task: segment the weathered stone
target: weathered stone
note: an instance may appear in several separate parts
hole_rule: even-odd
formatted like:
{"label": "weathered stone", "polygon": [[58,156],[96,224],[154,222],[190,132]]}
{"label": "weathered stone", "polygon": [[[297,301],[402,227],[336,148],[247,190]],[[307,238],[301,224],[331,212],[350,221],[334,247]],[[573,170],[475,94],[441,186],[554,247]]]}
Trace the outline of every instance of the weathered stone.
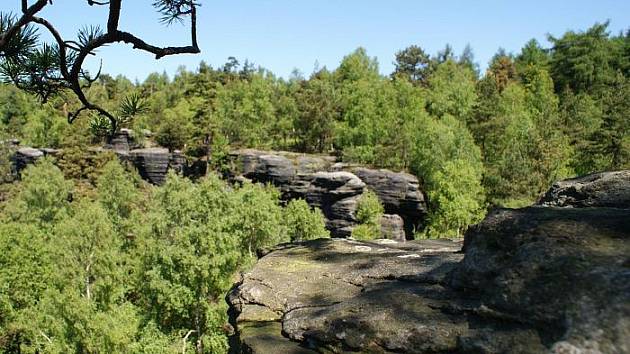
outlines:
{"label": "weathered stone", "polygon": [[167,148],[149,148],[145,149],[139,149],[130,151],[129,155],[130,159],[138,171],[138,172],[143,179],[153,184],[160,185],[164,183],[171,160],[171,155]]}
{"label": "weathered stone", "polygon": [[548,347],[565,348],[572,346],[582,352],[623,353],[630,349],[630,277],[628,256],[630,252],[630,210],[609,208],[586,208],[580,209],[532,207],[518,210],[500,209],[493,212],[480,224],[467,232],[464,250],[466,256],[451,275],[450,285],[481,300],[489,311],[514,319],[540,331]]}
{"label": "weathered stone", "polygon": [[[313,206],[325,206],[324,214],[328,219],[327,226],[335,236],[344,237],[349,236],[356,223],[354,212],[358,198],[353,194],[340,201],[322,203],[322,195],[328,187],[331,194],[339,193],[334,183],[312,187],[318,173],[349,172],[355,175],[377,194],[384,205],[386,213],[400,215],[404,221],[406,238],[412,239],[414,230],[421,229],[426,213],[426,203],[417,178],[409,174],[392,172],[387,170],[375,170],[342,163],[334,163],[334,157],[280,152],[268,152],[248,149],[232,152],[232,179],[236,181],[240,176],[255,182],[270,183],[279,188],[284,201],[300,198],[306,200]],[[319,195],[310,195],[313,191]]]}
{"label": "weathered stone", "polygon": [[[234,321],[245,349],[264,353],[268,343],[282,343],[284,350],[308,348],[320,352],[331,352],[478,353],[627,353],[630,348],[630,274],[628,270],[630,249],[630,210],[617,208],[580,208],[531,207],[518,210],[496,210],[466,234],[464,254],[458,252],[460,244],[448,241],[415,241],[400,243],[390,240],[363,242],[348,240],[319,240],[280,247],[260,259],[258,263],[228,295]],[[251,336],[248,328],[264,328],[264,335]]]}
{"label": "weathered stone", "polygon": [[128,129],[123,128],[114,134],[109,140],[105,147],[114,151],[118,153],[126,153],[130,151],[132,146],[131,140],[132,131]]}
{"label": "weathered stone", "polygon": [[12,161],[12,170],[14,175],[19,176],[22,170],[26,168],[29,165],[35,163],[39,159],[45,155],[43,151],[29,147],[24,147],[16,150],[11,159]]}
{"label": "weathered stone", "polygon": [[307,192],[306,201],[312,206],[320,208],[327,220],[327,228],[330,230],[333,237],[349,237],[351,233],[351,227],[357,223],[355,213],[359,199],[364,190],[365,185],[358,177],[351,173],[347,172],[318,172],[313,175],[313,179]]}
{"label": "weathered stone", "polygon": [[630,208],[630,170],[607,172],[593,174],[572,179],[556,182],[538,203],[545,206],[574,207],[605,207]]}
{"label": "weathered stone", "polygon": [[380,221],[381,233],[382,238],[394,240],[404,242],[406,239],[404,224],[404,220],[399,215],[391,214],[386,214],[381,217]]}
{"label": "weathered stone", "polygon": [[411,234],[416,229],[421,229],[422,225],[427,213],[427,205],[423,194],[420,190],[419,184],[419,180],[413,175],[401,172],[394,172],[383,169],[369,169],[361,167],[353,167],[348,170],[356,175],[372,190],[377,194],[384,207],[386,213],[399,215],[404,219],[407,233]]}
{"label": "weathered stone", "polygon": [[[377,242],[362,242],[340,239],[312,241],[296,245],[286,245],[262,258],[250,273],[244,275],[243,282],[227,296],[235,312],[233,319],[238,329],[243,352],[272,353],[262,345],[282,343],[286,352],[311,348],[321,352],[326,346],[335,351],[353,349],[373,352],[409,350],[408,342],[415,340],[430,348],[445,348],[456,339],[455,332],[464,330],[465,322],[453,324],[450,332],[432,328],[431,321],[451,322],[451,316],[438,309],[450,293],[439,284],[462,256],[456,253],[462,245],[449,241],[432,241],[400,243],[389,240]],[[418,304],[422,291],[434,293],[435,298]],[[250,334],[250,328],[264,328],[264,339]],[[294,341],[289,343],[282,333]],[[260,306],[265,307],[270,311],[261,311]],[[422,317],[426,322],[418,321]]]}

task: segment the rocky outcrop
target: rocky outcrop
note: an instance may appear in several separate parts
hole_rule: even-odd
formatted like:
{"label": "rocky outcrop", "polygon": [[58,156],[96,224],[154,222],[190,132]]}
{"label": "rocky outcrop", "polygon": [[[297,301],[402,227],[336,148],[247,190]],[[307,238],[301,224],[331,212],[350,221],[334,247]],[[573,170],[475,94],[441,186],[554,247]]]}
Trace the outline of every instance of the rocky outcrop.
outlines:
{"label": "rocky outcrop", "polygon": [[348,169],[360,178],[371,190],[375,191],[383,205],[386,213],[400,215],[404,221],[406,221],[405,227],[408,234],[412,234],[414,229],[422,229],[422,221],[421,216],[427,215],[427,208],[424,196],[420,189],[417,177],[406,173],[398,173],[382,169],[379,170],[357,167]]}
{"label": "rocky outcrop", "polygon": [[105,146],[105,148],[112,150],[118,153],[126,153],[136,147],[133,138],[133,132],[129,129],[125,129],[121,129],[110,138],[109,137],[108,142]]}
{"label": "rocky outcrop", "polygon": [[[242,346],[235,352],[264,353],[314,353],[325,348],[340,350],[382,351],[387,349],[402,352],[412,352],[412,341],[444,342],[455,334],[432,329],[434,320],[450,321],[450,316],[440,311],[439,307],[450,295],[449,290],[439,285],[462,257],[457,251],[462,245],[448,241],[433,241],[398,243],[394,241],[365,242],[343,239],[329,239],[284,246],[262,258],[250,273],[245,274],[242,283],[233,289],[228,298],[233,310],[233,318]],[[418,303],[422,292],[434,294],[436,298]],[[284,350],[270,350],[270,343]],[[419,318],[424,318],[427,323],[419,324]],[[463,328],[463,323],[452,327]],[[428,348],[433,344],[425,343]]]}
{"label": "rocky outcrop", "polygon": [[[414,241],[403,243],[387,240],[368,242],[338,239],[313,241],[279,247],[259,260],[257,264],[228,295],[232,317],[241,345],[234,352],[273,353],[276,347],[287,353],[336,352],[479,353],[628,353],[630,349],[630,209],[605,207],[566,208],[534,206],[521,209],[498,209],[491,212],[484,221],[467,232],[461,253],[460,244],[448,241]],[[584,200],[594,200],[598,193],[594,191],[586,194]]]}
{"label": "rocky outcrop", "polygon": [[12,169],[13,173],[17,178],[23,169],[24,169],[29,165],[35,163],[39,159],[47,155],[54,156],[58,154],[60,150],[54,149],[49,149],[47,148],[39,149],[28,147],[23,147],[17,149],[14,153],[11,158],[12,162]]}
{"label": "rocky outcrop", "polygon": [[539,202],[539,204],[547,206],[572,207],[605,207],[630,208],[630,170],[607,172],[593,174],[572,179],[556,182]]}
{"label": "rocky outcrop", "polygon": [[182,162],[176,153],[172,154],[165,148],[148,148],[142,149],[131,150],[128,155],[130,160],[137,169],[142,178],[152,184],[160,185],[164,183],[169,169],[173,169],[179,172],[183,169]]}
{"label": "rocky outcrop", "polygon": [[326,219],[326,225],[333,237],[350,237],[353,227],[357,222],[355,215],[358,201],[364,191],[365,185],[357,176],[347,172],[317,172],[313,176],[306,194],[306,201],[312,206],[321,209]]}
{"label": "rocky outcrop", "polygon": [[610,208],[589,208],[577,209],[531,207],[518,210],[503,209],[494,211],[480,224],[467,233],[464,249],[465,257],[450,276],[450,286],[469,296],[478,297],[488,310],[536,330],[543,344],[558,353],[590,352],[595,353],[624,353],[630,350],[630,222],[630,210]]}
{"label": "rocky outcrop", "polygon": [[[235,151],[231,154],[232,166],[232,178],[237,179],[245,178],[254,182],[274,184],[280,191],[284,200],[301,198],[306,200],[313,206],[321,207],[327,219],[327,224],[334,237],[347,237],[356,223],[354,215],[359,197],[366,187],[375,191],[385,208],[386,214],[397,215],[402,218],[407,239],[412,239],[414,230],[421,229],[427,210],[424,195],[420,189],[418,179],[412,175],[384,170],[370,169],[352,165],[336,163],[334,157],[281,152],[269,152],[248,149]],[[352,181],[353,190],[349,192],[346,187],[342,188],[343,192],[337,191],[340,175],[348,181]],[[356,181],[362,182],[362,188]]]}

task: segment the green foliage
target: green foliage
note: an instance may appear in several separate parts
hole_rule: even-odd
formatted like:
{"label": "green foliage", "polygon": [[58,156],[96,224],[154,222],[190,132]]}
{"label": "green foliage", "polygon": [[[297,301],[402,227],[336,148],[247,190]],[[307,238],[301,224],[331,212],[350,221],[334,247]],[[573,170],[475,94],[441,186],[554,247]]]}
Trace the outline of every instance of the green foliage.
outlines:
{"label": "green foliage", "polygon": [[359,224],[352,230],[352,237],[359,240],[372,240],[380,237],[380,220],[384,212],[384,208],[375,192],[368,189],[361,196],[357,204],[356,214],[356,218]]}
{"label": "green foliage", "polygon": [[97,186],[98,200],[116,225],[120,224],[123,220],[128,219],[135,208],[139,198],[137,186],[134,182],[134,177],[123,168],[118,160],[113,160],[104,165],[97,180]]}
{"label": "green foliage", "polygon": [[[485,194],[481,185],[483,167],[480,150],[474,143],[472,136],[463,123],[453,117],[446,115],[440,120],[428,118],[419,122],[410,168],[421,179],[424,189],[429,197],[429,222],[426,232],[429,237],[436,237],[457,236],[469,225],[481,220],[485,213],[484,204]],[[454,220],[447,219],[454,216]]]}
{"label": "green foliage", "polygon": [[237,269],[241,256],[238,238],[231,232],[236,220],[231,213],[235,205],[230,205],[226,186],[215,177],[207,178],[196,184],[170,173],[164,186],[157,191],[153,203],[150,207],[147,223],[142,230],[143,248],[147,251],[142,255],[139,287],[142,298],[141,304],[150,318],[163,333],[175,333],[181,329],[195,331],[190,337],[191,342],[203,343],[225,351],[227,343],[220,326],[227,320],[222,296],[231,284],[231,276]]}
{"label": "green foliage", "polygon": [[283,211],[283,219],[286,226],[286,231],[292,242],[299,241],[303,241],[321,238],[329,238],[330,234],[326,229],[324,216],[320,210],[311,208],[303,199],[297,199],[289,202]]}
{"label": "green foliage", "polygon": [[24,137],[25,143],[31,146],[55,148],[60,147],[63,138],[64,132],[68,124],[65,118],[47,104],[44,109],[36,110],[27,116],[25,124],[22,129],[22,136]]}
{"label": "green foliage", "polygon": [[53,163],[49,158],[41,158],[33,165],[27,167],[22,173],[22,178],[17,195],[14,201],[8,205],[7,211],[13,220],[18,220],[25,223],[32,222],[38,224],[48,224],[56,221],[63,217],[67,211],[69,204],[69,199],[73,184],[69,181],[65,180],[63,173]]}
{"label": "green foliage", "polygon": [[429,77],[428,84],[428,98],[427,103],[428,111],[432,114],[439,117],[448,114],[457,118],[465,122],[470,119],[470,115],[476,103],[477,97],[475,90],[475,80],[474,73],[467,68],[460,66],[451,60],[449,60],[437,66],[435,72]]}
{"label": "green foliage", "polygon": [[296,100],[298,105],[299,113],[293,123],[296,133],[298,142],[297,145],[301,150],[308,152],[323,152],[332,147],[333,135],[333,127],[338,114],[337,109],[339,99],[335,89],[332,75],[325,69],[313,74],[310,80],[301,83],[296,95]]}
{"label": "green foliage", "polygon": [[239,221],[238,230],[234,231],[240,236],[241,242],[241,248],[246,255],[252,257],[255,251],[284,242],[288,242],[290,238],[282,224],[283,212],[279,204],[279,192],[274,188],[270,186],[262,186],[258,184],[245,183],[244,185],[236,190],[236,196],[239,208],[233,212],[235,216]]}
{"label": "green foliage", "polygon": [[188,142],[192,135],[194,128],[192,121],[194,114],[186,100],[180,100],[175,107],[164,110],[161,120],[157,128],[157,132],[155,138],[159,144],[166,147],[170,150],[183,149]]}
{"label": "green foliage", "polygon": [[413,45],[396,53],[395,70],[393,74],[394,77],[406,79],[415,84],[420,85],[425,85],[432,69],[432,63],[429,55],[425,53],[421,47]]}
{"label": "green foliage", "polygon": [[93,184],[95,184],[99,176],[101,169],[108,163],[117,159],[116,155],[110,151],[86,151],[85,147],[79,146],[72,146],[63,149],[60,153],[56,164],[63,172],[67,179],[78,180],[86,180]]}
{"label": "green foliage", "polygon": [[484,191],[480,183],[481,177],[479,167],[465,160],[456,159],[454,160],[446,161],[442,167],[429,177],[431,178],[425,181],[432,210],[428,222],[430,226],[424,234],[429,237],[462,237],[464,230],[470,225],[482,220],[484,213],[484,206],[481,201]]}

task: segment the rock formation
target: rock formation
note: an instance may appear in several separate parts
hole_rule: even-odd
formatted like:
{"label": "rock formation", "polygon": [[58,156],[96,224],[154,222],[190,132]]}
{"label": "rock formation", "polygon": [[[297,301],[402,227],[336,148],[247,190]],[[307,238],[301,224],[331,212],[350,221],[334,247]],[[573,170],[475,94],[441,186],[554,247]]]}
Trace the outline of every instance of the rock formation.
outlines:
{"label": "rock formation", "polygon": [[[189,161],[180,151],[169,152],[168,149],[158,147],[142,148],[138,148],[139,145],[132,139],[133,134],[131,130],[127,129],[122,129],[112,137],[105,146],[104,150],[112,150],[121,160],[131,162],[138,171],[141,177],[148,182],[153,184],[160,185],[165,181],[168,171],[172,170],[185,176],[193,178],[205,175],[206,171],[206,162],[202,160],[193,160]],[[28,147],[23,147],[16,150],[12,157],[14,174],[18,176],[21,171],[28,165],[33,163],[42,156],[51,155],[56,155],[62,150],[48,149],[44,148],[40,149],[36,149]],[[86,154],[102,153],[103,148],[90,148],[86,150]]]}
{"label": "rock formation", "polygon": [[[237,330],[236,352],[267,353],[363,352],[450,353],[630,353],[630,209],[625,207],[557,207],[534,206],[521,209],[498,209],[491,212],[484,221],[466,232],[462,254],[459,244],[448,241],[414,241],[400,244],[390,240],[363,242],[351,240],[319,240],[279,247],[259,260],[257,264],[228,295],[232,320]],[[614,195],[600,193],[598,188],[582,188],[580,200],[588,200],[591,205],[623,205],[627,185]],[[561,200],[547,199],[547,205],[561,205]],[[624,173],[612,173],[605,176],[618,176]]]}
{"label": "rock formation", "polygon": [[[281,192],[284,200],[300,198],[306,200],[310,205],[322,208],[327,220],[327,226],[334,237],[347,237],[356,223],[354,213],[360,196],[366,187],[375,191],[385,208],[387,214],[399,216],[402,220],[407,239],[413,239],[413,230],[421,228],[427,212],[427,206],[417,178],[413,175],[385,170],[370,169],[352,165],[336,163],[334,157],[301,154],[285,152],[269,152],[247,149],[232,152],[232,178],[237,179],[245,178],[254,182],[269,183],[277,187]],[[391,218],[384,220],[383,230],[390,230],[394,225]],[[399,230],[395,237],[400,237]]]}
{"label": "rock formation", "polygon": [[49,155],[54,156],[60,151],[55,149],[49,149],[47,148],[39,149],[28,147],[23,147],[17,149],[11,158],[12,162],[12,169],[13,173],[16,177],[19,176],[20,172],[24,169],[30,164],[35,163],[39,159],[43,157]]}
{"label": "rock formation", "polygon": [[539,202],[539,204],[547,206],[572,207],[607,207],[630,208],[630,170],[621,171],[598,173],[572,179],[556,182]]}

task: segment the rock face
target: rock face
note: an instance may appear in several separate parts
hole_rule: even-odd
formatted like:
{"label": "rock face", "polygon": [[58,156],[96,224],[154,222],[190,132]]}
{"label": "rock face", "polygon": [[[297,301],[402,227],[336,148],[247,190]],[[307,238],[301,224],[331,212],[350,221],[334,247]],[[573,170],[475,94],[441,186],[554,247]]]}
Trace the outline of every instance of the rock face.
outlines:
{"label": "rock face", "polygon": [[363,168],[352,168],[351,171],[355,174],[371,189],[375,191],[383,205],[386,213],[400,215],[404,221],[406,221],[405,227],[408,233],[412,233],[414,229],[421,229],[422,226],[418,216],[426,215],[427,211],[426,203],[423,194],[420,190],[418,178],[412,175],[405,173],[397,173],[382,169],[378,170]]}
{"label": "rock face", "polygon": [[314,174],[308,190],[306,194],[306,200],[310,205],[321,209],[326,219],[326,225],[333,237],[350,237],[353,225],[357,223],[355,212],[357,208],[357,204],[365,188],[365,184],[356,176],[348,172],[318,172]]}
{"label": "rock face", "polygon": [[159,185],[163,184],[172,161],[171,154],[168,149],[162,148],[149,148],[145,149],[140,149],[129,151],[129,157],[143,179],[153,184]]}
{"label": "rock face", "polygon": [[488,309],[536,329],[543,344],[558,353],[588,352],[597,353],[622,353],[630,351],[630,209],[586,208],[579,209],[531,207],[518,210],[503,209],[494,211],[480,224],[467,233],[464,249],[465,257],[450,276],[450,286],[468,295],[480,298]]}
{"label": "rock face", "polygon": [[[398,243],[393,241],[367,242],[340,239],[322,240],[283,246],[261,258],[257,264],[228,295],[232,317],[241,345],[235,347],[235,352],[268,353],[360,352],[455,353],[629,353],[630,347],[630,209],[605,207],[566,208],[535,206],[521,209],[499,209],[490,213],[484,221],[467,232],[462,253],[459,244],[448,241],[417,241]],[[600,195],[594,188],[591,196],[586,191],[583,200],[593,200]]]}
{"label": "rock face", "polygon": [[572,179],[556,182],[539,202],[539,204],[547,206],[572,207],[605,207],[630,208],[630,170],[621,171],[598,173]]}
{"label": "rock face", "polygon": [[356,223],[354,215],[359,197],[367,187],[375,191],[385,208],[386,214],[397,215],[402,218],[407,239],[413,239],[413,230],[421,228],[427,211],[424,195],[420,189],[418,179],[412,175],[384,170],[377,170],[337,163],[333,157],[300,154],[284,152],[268,152],[248,149],[232,152],[232,174],[234,179],[245,178],[254,182],[269,183],[280,189],[284,201],[299,198],[304,199],[313,206],[321,207],[327,219],[327,225],[334,237],[347,237]]}

